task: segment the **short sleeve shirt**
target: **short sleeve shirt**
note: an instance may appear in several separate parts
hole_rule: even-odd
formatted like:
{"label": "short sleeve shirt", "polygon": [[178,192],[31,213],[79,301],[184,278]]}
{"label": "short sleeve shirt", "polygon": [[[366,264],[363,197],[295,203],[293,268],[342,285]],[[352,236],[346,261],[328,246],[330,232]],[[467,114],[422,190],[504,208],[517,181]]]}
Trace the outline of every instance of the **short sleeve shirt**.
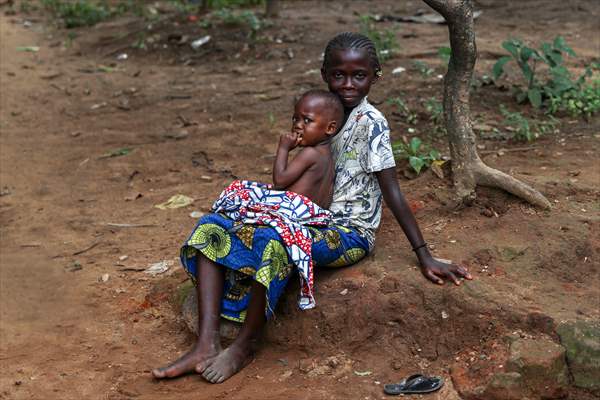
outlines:
{"label": "short sleeve shirt", "polygon": [[369,103],[365,97],[360,104],[353,109],[344,126],[332,140],[331,148],[335,164],[335,177],[333,193],[333,201],[330,207],[333,214],[334,223],[356,228],[362,236],[366,238],[372,249],[375,239],[375,232],[380,223],[382,204],[382,195],[378,182],[374,173],[389,168],[396,167],[391,144],[388,123],[384,116],[374,107]]}

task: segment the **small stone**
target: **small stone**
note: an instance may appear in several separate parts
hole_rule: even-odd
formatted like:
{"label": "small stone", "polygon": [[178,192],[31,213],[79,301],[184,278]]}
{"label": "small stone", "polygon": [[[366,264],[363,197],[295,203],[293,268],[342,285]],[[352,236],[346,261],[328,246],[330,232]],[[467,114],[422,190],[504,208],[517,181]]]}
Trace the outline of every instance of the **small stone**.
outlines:
{"label": "small stone", "polygon": [[211,176],[203,175],[199,178],[206,181],[212,181],[213,178]]}
{"label": "small stone", "polygon": [[164,134],[164,137],[167,138],[178,140],[184,139],[185,138],[189,136],[189,132],[186,130],[179,130],[181,131],[172,132],[168,132]]}
{"label": "small stone", "polygon": [[200,211],[197,211],[197,210],[190,213],[189,216],[194,219],[198,219],[203,216],[205,215],[205,213]]}
{"label": "small stone", "polygon": [[124,261],[128,259],[128,255],[123,255],[119,257],[119,259],[120,261]]}
{"label": "small stone", "polygon": [[340,295],[344,296],[348,294],[348,292],[349,292],[347,288],[343,289],[340,293]]}
{"label": "small stone", "polygon": [[449,314],[445,311],[442,311],[441,314],[442,319],[447,319],[449,318]]}
{"label": "small stone", "polygon": [[392,71],[392,75],[398,75],[407,70],[406,69],[406,68],[400,66],[395,68]]}
{"label": "small stone", "polygon": [[569,383],[568,372],[565,356],[565,349],[551,340],[543,337],[542,338],[520,339],[514,341],[510,347],[510,355],[506,365],[506,372],[517,372],[522,376],[525,383],[537,396],[544,398],[560,398],[565,395]]}
{"label": "small stone", "polygon": [[522,375],[516,372],[509,372],[505,373],[499,373],[495,374],[487,385],[484,391],[483,398],[490,400],[521,400],[523,396],[524,385]]}
{"label": "small stone", "polygon": [[293,373],[293,371],[292,370],[288,370],[284,372],[283,372],[279,378],[279,381],[284,381],[291,377]]}
{"label": "small stone", "polygon": [[102,282],[106,282],[110,279],[110,275],[107,273],[106,273],[101,276],[101,280]]}
{"label": "small stone", "polygon": [[565,349],[570,371],[573,377],[575,386],[587,389],[596,390],[600,390],[600,324],[586,321],[577,321],[561,323],[556,330]]}

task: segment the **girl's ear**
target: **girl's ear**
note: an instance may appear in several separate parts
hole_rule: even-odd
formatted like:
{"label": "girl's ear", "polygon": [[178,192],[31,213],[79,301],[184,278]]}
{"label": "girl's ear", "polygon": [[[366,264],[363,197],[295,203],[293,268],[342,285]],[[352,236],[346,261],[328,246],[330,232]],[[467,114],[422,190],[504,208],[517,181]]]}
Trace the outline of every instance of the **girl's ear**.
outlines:
{"label": "girl's ear", "polygon": [[329,83],[327,81],[327,76],[325,68],[321,68],[321,75],[322,79],[325,83]]}

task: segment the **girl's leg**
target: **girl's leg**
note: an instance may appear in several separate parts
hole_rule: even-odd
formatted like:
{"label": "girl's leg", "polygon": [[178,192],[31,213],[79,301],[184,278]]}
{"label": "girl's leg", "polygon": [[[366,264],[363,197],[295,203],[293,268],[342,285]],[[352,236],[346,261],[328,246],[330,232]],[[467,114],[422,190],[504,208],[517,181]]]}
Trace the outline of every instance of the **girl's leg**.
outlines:
{"label": "girl's leg", "polygon": [[221,301],[224,283],[224,273],[222,268],[199,253],[197,259],[197,266],[196,285],[198,304],[198,318],[199,324],[198,339],[192,349],[174,362],[165,367],[155,369],[151,372],[155,378],[172,378],[195,370],[197,365],[216,356],[221,351],[219,330]]}
{"label": "girl's leg", "polygon": [[258,282],[254,281],[250,294],[250,298],[246,316],[244,323],[235,341],[215,358],[206,361],[199,365],[198,370],[207,381],[214,383],[221,383],[245,367],[252,360],[251,356],[257,342],[260,337],[266,321],[265,313],[266,301],[266,288]]}

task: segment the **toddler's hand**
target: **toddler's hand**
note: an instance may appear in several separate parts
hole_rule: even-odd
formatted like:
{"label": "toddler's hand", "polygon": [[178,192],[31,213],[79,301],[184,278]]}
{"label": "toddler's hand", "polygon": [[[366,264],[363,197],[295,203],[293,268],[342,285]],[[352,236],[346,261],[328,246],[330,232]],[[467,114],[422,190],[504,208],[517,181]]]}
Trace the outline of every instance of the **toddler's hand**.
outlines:
{"label": "toddler's hand", "polygon": [[291,150],[298,146],[302,139],[301,136],[293,132],[289,132],[291,133],[286,133],[281,135],[280,137],[279,146],[288,150]]}

